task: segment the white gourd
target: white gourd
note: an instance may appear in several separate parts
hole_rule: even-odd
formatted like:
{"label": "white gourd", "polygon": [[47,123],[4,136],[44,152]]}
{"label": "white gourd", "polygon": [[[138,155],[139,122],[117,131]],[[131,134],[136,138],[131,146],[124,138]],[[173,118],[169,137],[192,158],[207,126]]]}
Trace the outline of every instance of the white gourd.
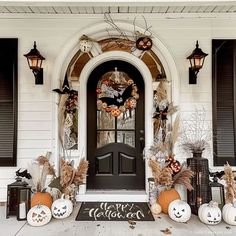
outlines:
{"label": "white gourd", "polygon": [[157,203],[153,203],[155,204],[151,205],[151,212],[155,215],[156,215],[160,214],[162,210],[160,205]]}
{"label": "white gourd", "polygon": [[228,224],[232,225],[236,225],[236,199],[234,199],[232,203],[225,204],[222,210],[222,212],[223,220]]}

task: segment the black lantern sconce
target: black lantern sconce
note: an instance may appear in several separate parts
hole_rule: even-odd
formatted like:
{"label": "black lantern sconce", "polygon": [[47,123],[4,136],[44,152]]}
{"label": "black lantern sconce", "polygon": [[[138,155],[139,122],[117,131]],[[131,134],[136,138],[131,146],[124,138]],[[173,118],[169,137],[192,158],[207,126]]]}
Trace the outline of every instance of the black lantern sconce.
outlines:
{"label": "black lantern sconce", "polygon": [[34,48],[30,50],[30,52],[24,55],[27,59],[27,60],[29,67],[32,71],[35,77],[35,84],[43,84],[43,72],[42,63],[45,59],[36,48],[36,41],[34,41]]}
{"label": "black lantern sconce", "polygon": [[196,84],[197,82],[197,75],[199,71],[203,66],[205,58],[208,54],[204,53],[199,47],[198,40],[196,43],[196,47],[191,54],[186,58],[189,59],[190,63],[189,74],[189,84]]}
{"label": "black lantern sconce", "polygon": [[218,177],[219,179],[224,175],[224,171],[220,171],[222,172],[214,172],[210,173],[210,176],[213,177],[212,182],[210,182],[210,186],[211,190],[212,200],[218,202],[219,207],[222,211],[222,209],[225,204],[225,198],[224,185],[219,183],[218,181]]}

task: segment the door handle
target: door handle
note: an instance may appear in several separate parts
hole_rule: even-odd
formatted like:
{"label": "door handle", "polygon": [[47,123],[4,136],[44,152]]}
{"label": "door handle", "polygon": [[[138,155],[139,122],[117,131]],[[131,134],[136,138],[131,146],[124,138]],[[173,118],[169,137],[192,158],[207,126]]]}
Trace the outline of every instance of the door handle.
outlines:
{"label": "door handle", "polygon": [[140,145],[140,152],[142,156],[143,152],[145,146],[144,131],[145,130],[140,130],[140,139],[139,137]]}
{"label": "door handle", "polygon": [[144,137],[140,137],[140,145],[141,153],[142,153],[145,146],[145,142]]}

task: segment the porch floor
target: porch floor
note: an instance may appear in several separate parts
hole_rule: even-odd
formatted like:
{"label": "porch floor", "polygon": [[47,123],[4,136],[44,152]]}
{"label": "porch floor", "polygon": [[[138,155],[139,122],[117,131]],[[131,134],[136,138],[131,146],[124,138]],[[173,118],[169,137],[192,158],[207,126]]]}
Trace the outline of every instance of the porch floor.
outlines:
{"label": "porch floor", "polygon": [[173,221],[166,215],[161,213],[159,217],[155,217],[155,221],[137,222],[134,229],[131,229],[129,223],[125,221],[123,222],[117,222],[115,221],[111,222],[105,221],[107,222],[96,221],[92,222],[74,221],[80,205],[78,203],[72,214],[68,219],[60,220],[52,219],[50,223],[41,227],[32,227],[28,225],[26,221],[17,221],[15,217],[5,218],[5,207],[0,206],[0,223],[1,235],[8,236],[21,236],[30,235],[37,236],[41,235],[48,236],[71,236],[75,235],[84,236],[148,236],[166,235],[159,230],[164,230],[168,228],[174,236],[181,236],[191,234],[191,236],[198,235],[207,236],[214,235],[236,235],[236,226],[232,226],[228,225],[224,222],[214,226],[209,226],[200,222],[197,216],[193,215],[188,223],[178,223]]}

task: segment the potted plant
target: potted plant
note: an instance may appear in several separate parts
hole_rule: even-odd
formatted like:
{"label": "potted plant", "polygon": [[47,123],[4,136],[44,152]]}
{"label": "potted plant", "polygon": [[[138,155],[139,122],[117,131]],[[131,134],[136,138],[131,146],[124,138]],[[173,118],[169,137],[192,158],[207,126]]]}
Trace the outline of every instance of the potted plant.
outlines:
{"label": "potted plant", "polygon": [[49,187],[56,188],[68,198],[73,201],[75,200],[75,195],[80,185],[84,184],[85,182],[86,177],[88,169],[88,161],[83,158],[81,159],[77,168],[74,167],[73,162],[68,161],[61,157],[60,162],[59,176],[54,178],[50,184],[49,183]]}
{"label": "potted plant", "polygon": [[173,171],[170,167],[166,166],[162,169],[160,165],[157,160],[149,160],[149,166],[151,167],[153,175],[156,185],[162,186],[164,188],[160,192],[157,198],[157,201],[161,207],[163,213],[168,213],[168,207],[169,205],[173,200],[180,199],[180,197],[179,193],[175,190],[174,186],[177,184],[180,184],[184,186],[189,190],[191,191],[193,189],[190,180],[193,175],[193,173],[190,168],[189,168],[184,165],[182,165],[180,170],[177,174],[173,175]]}

